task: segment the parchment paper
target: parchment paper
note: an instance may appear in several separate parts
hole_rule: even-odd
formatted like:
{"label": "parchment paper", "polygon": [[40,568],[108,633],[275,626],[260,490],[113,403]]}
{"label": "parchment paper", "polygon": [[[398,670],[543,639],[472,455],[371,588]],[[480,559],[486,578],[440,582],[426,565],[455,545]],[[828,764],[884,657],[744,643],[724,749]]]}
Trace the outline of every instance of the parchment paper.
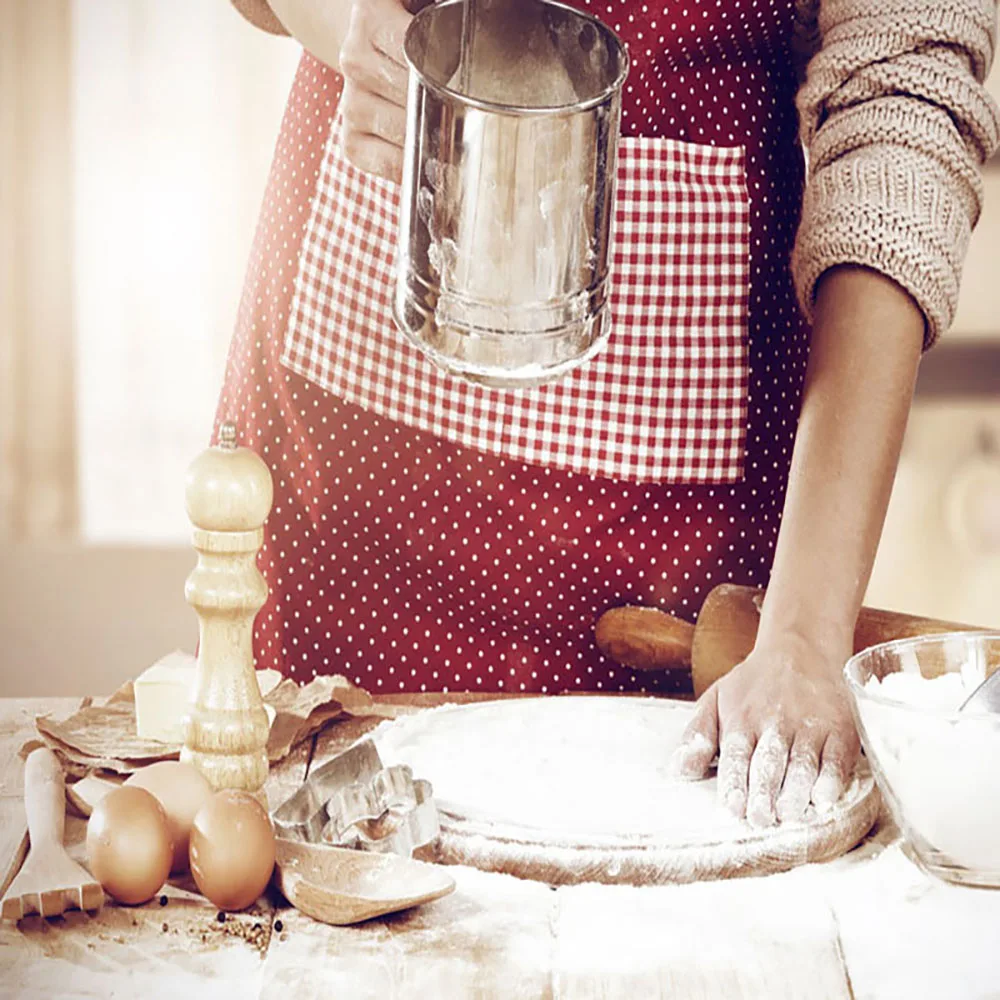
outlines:
{"label": "parchment paper", "polygon": [[[68,777],[81,778],[91,771],[103,769],[120,774],[129,774],[157,761],[178,759],[181,745],[142,739],[137,735],[133,685],[129,680],[101,705],[87,703],[64,721],[41,715],[34,720],[41,742],[57,753]],[[322,676],[303,686],[286,677],[263,700],[275,710],[267,747],[268,757],[272,765],[284,759],[294,747],[335,720],[354,716],[383,714],[368,694],[341,676]],[[22,758],[39,742],[32,739],[21,748]]]}

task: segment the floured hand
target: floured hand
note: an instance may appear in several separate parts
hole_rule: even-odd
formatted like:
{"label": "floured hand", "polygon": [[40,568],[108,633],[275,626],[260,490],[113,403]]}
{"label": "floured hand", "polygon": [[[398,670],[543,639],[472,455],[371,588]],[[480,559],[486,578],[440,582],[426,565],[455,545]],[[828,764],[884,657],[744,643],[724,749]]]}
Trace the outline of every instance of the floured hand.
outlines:
{"label": "floured hand", "polygon": [[819,807],[831,806],[841,795],[852,776],[859,753],[859,743],[837,657],[828,656],[798,638],[782,639],[780,646],[756,647],[749,657],[705,692],[671,762],[675,775],[692,780],[704,778],[717,752],[719,756],[717,783],[720,802],[756,827],[800,819],[810,802]]}
{"label": "floured hand", "polygon": [[345,79],[341,105],[344,123],[342,143],[345,157],[359,169],[398,181],[401,177],[405,131],[408,71],[402,45],[412,15],[401,0],[353,0],[348,31],[340,55],[340,66]]}

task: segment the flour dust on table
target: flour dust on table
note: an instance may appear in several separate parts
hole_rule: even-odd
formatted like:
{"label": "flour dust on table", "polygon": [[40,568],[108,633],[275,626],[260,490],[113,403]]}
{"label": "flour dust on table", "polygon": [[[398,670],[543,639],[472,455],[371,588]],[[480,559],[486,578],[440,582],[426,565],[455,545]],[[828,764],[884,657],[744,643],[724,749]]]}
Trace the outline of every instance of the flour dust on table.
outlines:
{"label": "flour dust on table", "polygon": [[841,801],[826,813],[810,808],[801,822],[755,830],[717,803],[715,777],[697,782],[677,780],[670,772],[669,759],[694,711],[691,704],[651,698],[569,696],[556,698],[530,698],[437,708],[381,725],[373,737],[385,764],[408,763],[416,776],[430,781],[443,820],[439,859],[556,883],[592,881],[646,884],[765,873],[839,855],[856,844],[875,822],[879,801],[869,772],[860,770]]}

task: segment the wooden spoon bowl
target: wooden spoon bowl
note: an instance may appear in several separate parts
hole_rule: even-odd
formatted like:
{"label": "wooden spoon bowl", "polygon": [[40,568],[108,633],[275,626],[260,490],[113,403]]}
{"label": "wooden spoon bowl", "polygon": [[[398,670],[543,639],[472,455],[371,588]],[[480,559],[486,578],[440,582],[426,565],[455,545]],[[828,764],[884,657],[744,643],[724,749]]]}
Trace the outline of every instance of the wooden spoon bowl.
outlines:
{"label": "wooden spoon bowl", "polygon": [[276,842],[275,884],[294,907],[310,917],[329,924],[348,925],[436,900],[455,891],[455,881],[438,866],[390,854],[372,853],[278,838]]}

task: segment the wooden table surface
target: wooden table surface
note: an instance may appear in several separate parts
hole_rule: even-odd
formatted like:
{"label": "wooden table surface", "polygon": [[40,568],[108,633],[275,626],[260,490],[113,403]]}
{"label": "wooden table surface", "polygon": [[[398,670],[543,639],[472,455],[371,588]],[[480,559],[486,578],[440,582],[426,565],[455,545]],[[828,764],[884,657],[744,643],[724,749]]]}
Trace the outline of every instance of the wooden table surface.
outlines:
{"label": "wooden table surface", "polygon": [[[219,919],[215,908],[183,884],[167,886],[168,901],[134,908],[108,905],[96,916],[76,912],[48,921],[35,917],[0,927],[0,997],[207,997],[362,1000],[400,997],[705,998],[825,999],[874,998],[997,1000],[1000,996],[1000,892],[953,887],[924,875],[908,860],[890,823],[885,822],[863,845],[838,861],[765,878],[647,888],[584,886],[557,888],[459,867],[451,869],[458,886],[454,895],[417,909],[344,929],[320,924],[298,913],[277,896],[264,897],[251,911]],[[78,704],[74,699],[0,700],[0,858],[6,859],[23,830],[22,766],[16,755],[39,713],[69,714]],[[299,748],[271,776],[267,790],[272,806],[283,800],[314,767],[364,731],[370,722],[352,719]],[[79,844],[85,823],[71,818],[66,839]]]}

